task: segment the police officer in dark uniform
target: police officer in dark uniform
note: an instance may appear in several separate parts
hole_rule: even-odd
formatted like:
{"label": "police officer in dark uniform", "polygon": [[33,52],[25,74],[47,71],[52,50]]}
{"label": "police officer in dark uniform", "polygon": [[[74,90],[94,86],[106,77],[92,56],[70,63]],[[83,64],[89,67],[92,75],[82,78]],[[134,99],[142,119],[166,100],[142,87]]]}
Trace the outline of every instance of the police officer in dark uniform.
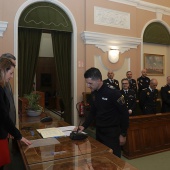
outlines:
{"label": "police officer in dark uniform", "polygon": [[127,108],[130,116],[134,115],[135,112],[134,111],[136,107],[136,95],[134,90],[130,89],[129,88],[129,80],[127,78],[123,78],[125,79],[122,79],[121,84],[122,82],[122,90],[120,91],[121,93],[124,97]]}
{"label": "police officer in dark uniform", "polygon": [[162,104],[162,109],[161,109],[163,113],[168,112],[170,112],[170,76],[168,76],[167,79],[167,85],[165,85],[165,86],[161,88],[161,92]]}
{"label": "police officer in dark uniform", "polygon": [[[112,149],[114,154],[119,157],[121,156],[121,145],[124,145],[126,141],[126,135],[129,122],[129,116],[128,111],[125,104],[124,98],[118,90],[108,87],[102,80],[102,76],[100,70],[96,68],[91,68],[86,71],[84,75],[88,88],[90,88],[92,92],[91,94],[90,109],[90,113],[83,124],[81,124],[83,125],[78,127],[80,131],[84,130],[85,129],[90,125],[92,121],[96,120],[96,139],[100,142]],[[77,130],[77,128],[76,128],[73,130]]]}
{"label": "police officer in dark uniform", "polygon": [[117,88],[115,89],[120,90],[119,83],[119,81],[115,79],[114,80],[114,75],[113,71],[108,71],[108,75],[107,73],[108,79],[103,80],[104,83],[108,85],[108,86],[112,88]]}
{"label": "police officer in dark uniform", "polygon": [[141,78],[140,76],[137,80],[138,86],[138,95],[140,98],[140,94],[142,90],[149,87],[150,81],[150,80],[147,76],[146,69],[144,69],[140,72],[142,73]]}
{"label": "police officer in dark uniform", "polygon": [[141,108],[143,114],[156,114],[157,112],[156,106],[156,102],[158,97],[158,90],[156,88],[158,84],[157,80],[155,79],[151,79],[149,87],[142,90],[142,92],[140,94],[139,104]]}
{"label": "police officer in dark uniform", "polygon": [[131,71],[127,71],[126,74],[127,78],[129,82],[129,89],[130,89],[134,90],[137,95],[137,84],[135,79],[132,79],[132,72]]}

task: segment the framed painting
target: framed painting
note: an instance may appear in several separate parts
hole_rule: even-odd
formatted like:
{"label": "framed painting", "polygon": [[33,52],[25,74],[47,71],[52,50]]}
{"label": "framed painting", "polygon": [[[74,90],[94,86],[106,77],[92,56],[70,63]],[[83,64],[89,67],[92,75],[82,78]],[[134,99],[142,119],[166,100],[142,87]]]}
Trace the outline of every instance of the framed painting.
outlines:
{"label": "framed painting", "polygon": [[164,55],[154,54],[150,54],[144,53],[144,67],[146,70],[148,75],[155,75],[159,76],[164,75]]}

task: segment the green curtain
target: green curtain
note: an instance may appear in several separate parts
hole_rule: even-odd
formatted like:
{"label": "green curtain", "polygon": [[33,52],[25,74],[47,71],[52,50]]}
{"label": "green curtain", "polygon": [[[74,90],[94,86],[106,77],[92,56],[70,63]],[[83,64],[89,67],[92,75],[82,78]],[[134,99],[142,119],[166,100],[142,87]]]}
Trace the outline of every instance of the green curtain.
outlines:
{"label": "green curtain", "polygon": [[71,123],[71,110],[72,112],[71,105],[72,100],[71,95],[71,33],[69,32],[63,32],[55,31],[51,31],[53,47],[53,51],[55,60],[56,68],[57,82],[59,82],[59,89],[60,95],[63,101],[64,107],[64,114],[63,116],[65,121],[69,123]]}
{"label": "green curtain", "polygon": [[39,53],[41,36],[42,34],[42,30],[38,29],[31,29],[23,28],[19,28],[18,33],[18,88],[19,96],[21,97],[25,94],[31,93],[33,84],[35,73],[35,71],[37,64]]}

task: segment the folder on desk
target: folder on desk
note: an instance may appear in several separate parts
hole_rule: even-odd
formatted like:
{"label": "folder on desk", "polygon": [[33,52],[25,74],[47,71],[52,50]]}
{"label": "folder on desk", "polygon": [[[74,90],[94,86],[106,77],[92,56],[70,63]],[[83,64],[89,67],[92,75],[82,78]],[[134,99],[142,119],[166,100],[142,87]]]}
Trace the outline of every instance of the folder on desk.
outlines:
{"label": "folder on desk", "polygon": [[37,129],[37,131],[41,134],[43,138],[56,137],[61,137],[66,135],[59,129],[57,128],[46,128],[44,129]]}

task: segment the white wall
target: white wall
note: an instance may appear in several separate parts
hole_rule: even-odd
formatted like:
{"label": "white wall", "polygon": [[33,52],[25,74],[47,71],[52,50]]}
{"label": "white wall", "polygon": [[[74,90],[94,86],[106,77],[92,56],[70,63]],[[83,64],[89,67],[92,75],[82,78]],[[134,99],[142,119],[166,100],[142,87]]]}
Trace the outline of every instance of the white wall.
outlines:
{"label": "white wall", "polygon": [[41,41],[40,46],[39,58],[40,57],[53,57],[53,53],[52,42],[51,34],[47,33],[42,33]]}

